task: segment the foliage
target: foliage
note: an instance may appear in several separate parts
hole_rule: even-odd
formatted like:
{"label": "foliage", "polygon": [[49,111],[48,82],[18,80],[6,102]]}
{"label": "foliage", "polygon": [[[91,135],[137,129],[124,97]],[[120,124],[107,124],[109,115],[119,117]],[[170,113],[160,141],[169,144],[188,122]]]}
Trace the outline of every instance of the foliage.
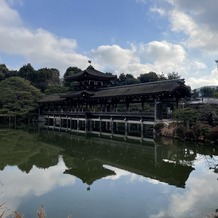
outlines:
{"label": "foliage", "polygon": [[68,69],[67,67],[66,73],[65,71],[64,78],[65,78],[80,72],[82,71],[80,68],[76,67],[69,67]]}
{"label": "foliage", "polygon": [[211,130],[211,127],[210,126],[206,124],[199,123],[197,124],[192,127],[192,131],[194,136],[194,139],[196,140],[205,141],[203,140],[209,139],[210,134]]}
{"label": "foliage", "polygon": [[69,88],[65,86],[61,85],[48,85],[45,91],[45,94],[48,95],[58,93],[64,93],[70,90],[69,89]]}
{"label": "foliage", "polygon": [[168,80],[179,79],[180,79],[181,76],[176,72],[171,72],[173,73],[168,73],[167,78],[168,76]]}
{"label": "foliage", "polygon": [[197,122],[196,121],[198,117],[198,111],[195,109],[187,108],[183,108],[185,109],[178,109],[174,110],[173,114],[173,118],[175,118],[184,122],[185,126],[186,125],[190,122],[189,121],[193,122]]}
{"label": "foliage", "polygon": [[198,90],[194,89],[192,93],[192,98],[194,99],[199,97],[200,92]]}
{"label": "foliage", "polygon": [[60,74],[58,70],[54,68],[49,69],[47,68],[42,68],[36,71],[31,65],[32,64],[27,64],[20,68],[20,69],[16,75],[30,81],[32,85],[39,89],[43,92],[45,91],[48,85],[56,85],[60,84],[60,80],[59,78]]}
{"label": "foliage", "polygon": [[189,140],[189,141],[194,139],[194,135],[192,130],[186,130],[185,133],[185,140]]}
{"label": "foliage", "polygon": [[217,143],[218,141],[218,126],[216,126],[212,128],[209,135],[209,140],[215,143]]}
{"label": "foliage", "polygon": [[214,108],[209,104],[203,104],[198,110],[198,120],[208,121],[207,122],[209,123],[207,124],[213,125],[213,118],[214,120],[216,116],[215,115],[216,113],[215,108]]}
{"label": "foliage", "polygon": [[65,87],[66,87],[70,90],[74,90],[74,88],[77,84],[77,83],[73,81],[72,83],[69,79],[68,81],[68,77],[69,77],[82,71],[80,68],[76,67],[70,67],[68,68],[67,69],[64,75],[64,79],[63,83]]}
{"label": "foliage", "polygon": [[150,72],[146,74],[139,74],[141,75],[137,78],[139,81],[141,83],[152,82],[160,80],[159,79],[158,75],[154,72]]}
{"label": "foliage", "polygon": [[202,87],[200,90],[200,93],[202,97],[213,97],[213,96],[215,89],[210,87],[204,86],[206,87]]}
{"label": "foliage", "polygon": [[134,77],[132,74],[126,74],[126,75],[122,73],[121,75],[120,73],[120,75],[117,82],[118,85],[127,85],[139,83],[139,81],[135,78]]}
{"label": "foliage", "polygon": [[42,97],[42,95],[39,90],[30,84],[30,82],[22,78],[18,77],[12,77],[4,80],[0,82],[1,95],[0,96],[0,115],[3,116],[7,116],[25,114],[33,110],[37,107],[37,100]]}
{"label": "foliage", "polygon": [[184,139],[185,137],[186,128],[184,126],[181,125],[177,126],[174,130],[174,137],[177,138]]}
{"label": "foliage", "polygon": [[154,130],[156,131],[160,131],[163,127],[164,129],[164,125],[161,121],[160,123],[156,123],[154,126]]}

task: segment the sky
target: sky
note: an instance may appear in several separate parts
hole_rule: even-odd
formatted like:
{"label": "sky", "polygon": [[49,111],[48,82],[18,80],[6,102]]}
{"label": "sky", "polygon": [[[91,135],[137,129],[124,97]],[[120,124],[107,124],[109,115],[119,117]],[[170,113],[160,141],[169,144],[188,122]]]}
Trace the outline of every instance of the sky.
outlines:
{"label": "sky", "polygon": [[88,60],[92,61],[93,68],[105,72],[110,72],[118,76],[122,73],[131,74],[135,77],[152,71],[158,74],[177,72],[186,82],[193,89],[209,85],[218,85],[218,73],[216,61],[218,57],[218,33],[217,16],[218,0],[212,0],[114,0],[0,0],[0,63],[5,64],[11,70],[18,70],[24,65],[30,63],[36,70],[45,67],[58,69],[62,78],[68,67],[78,67],[84,70],[89,66]]}

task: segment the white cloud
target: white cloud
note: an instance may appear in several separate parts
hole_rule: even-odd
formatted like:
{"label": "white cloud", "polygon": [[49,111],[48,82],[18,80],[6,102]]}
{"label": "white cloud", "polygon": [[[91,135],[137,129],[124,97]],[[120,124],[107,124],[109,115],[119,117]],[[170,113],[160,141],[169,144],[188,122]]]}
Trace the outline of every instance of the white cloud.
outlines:
{"label": "white cloud", "polygon": [[136,62],[138,62],[138,58],[136,57],[135,56],[135,50],[133,47],[130,49],[124,49],[122,48],[118,45],[102,45],[97,48],[92,50],[92,54],[95,58],[97,62],[101,62],[105,63],[110,66],[111,65],[116,68],[130,64]]}
{"label": "white cloud", "polygon": [[214,70],[207,75],[199,77],[191,77],[187,79],[187,83],[189,84],[193,84],[192,85],[193,90],[194,88],[198,88],[207,85],[205,86],[210,85],[218,86],[218,70],[216,69]]}
{"label": "white cloud", "polygon": [[142,74],[147,73],[153,71],[159,74],[163,72],[166,73],[177,71],[184,73],[185,69],[182,67],[186,59],[186,53],[184,49],[181,45],[176,44],[172,44],[166,41],[152,41],[154,42],[147,43],[131,44],[129,49],[122,48],[118,45],[106,46],[99,46],[96,50],[92,50],[93,59],[100,64],[109,68],[116,72],[118,74],[123,73],[127,74],[128,72],[136,77]]}
{"label": "white cloud", "polygon": [[150,218],[163,218],[167,217],[172,218],[179,218],[188,217],[192,218],[199,217],[213,217],[207,215],[212,212],[210,208],[216,207],[217,197],[217,193],[214,191],[217,186],[217,181],[216,176],[214,172],[210,171],[206,168],[202,168],[205,164],[205,159],[200,158],[196,160],[195,167],[198,168],[198,174],[195,174],[195,176],[190,176],[189,180],[187,181],[186,188],[184,191],[174,193],[172,192],[169,197],[169,205],[165,210],[161,210],[156,214],[151,215]]}
{"label": "white cloud", "polygon": [[[166,74],[172,72],[177,72],[183,77],[187,78],[189,73],[199,76],[207,70],[206,66],[200,59],[192,57],[188,53],[193,48],[201,48],[208,52],[216,53],[218,46],[218,28],[209,25],[211,20],[214,15],[212,7],[200,0],[201,4],[206,8],[202,8],[193,1],[164,0],[170,2],[171,8],[165,4],[161,4],[160,1],[156,0],[156,4],[150,8],[150,12],[157,13],[165,18],[169,17],[171,31],[168,35],[184,33],[183,41],[171,42],[172,39],[146,42],[137,42],[130,44],[130,48],[124,48],[117,44],[109,45],[101,45],[83,54],[77,52],[78,47],[76,39],[70,38],[61,38],[42,28],[32,29],[27,28],[24,21],[22,20],[17,11],[11,7],[15,4],[22,4],[23,0],[0,0],[0,54],[5,54],[23,57],[25,63],[31,63],[34,68],[49,67],[60,69],[61,77],[69,66],[76,66],[84,69],[88,66],[88,61],[91,57],[94,67],[103,71],[109,71],[115,74],[126,73],[130,73],[136,77],[141,74],[153,71],[159,74],[163,72]],[[198,80],[192,76],[188,81],[196,86],[205,82],[208,84],[215,80],[207,80],[212,77],[205,76]],[[143,0],[137,0],[138,3],[142,3],[147,5],[148,2]],[[213,6],[218,4],[213,0]],[[199,22],[205,17],[205,22]],[[187,12],[190,7],[192,12]]]}
{"label": "white cloud", "polygon": [[172,63],[176,64],[181,63],[184,61],[186,56],[184,48],[180,45],[176,44],[172,44],[166,41],[155,41],[148,43],[146,46],[146,53],[148,57],[156,61],[153,62],[160,63],[165,63],[167,64]]}
{"label": "white cloud", "polygon": [[18,26],[22,24],[22,20],[20,18],[18,13],[14,10],[9,7],[9,5],[4,1],[6,0],[0,0],[0,26]]}
{"label": "white cloud", "polygon": [[161,16],[165,16],[166,15],[166,11],[162,8],[157,8],[156,6],[151,8],[150,9],[151,12],[159,14]]}
{"label": "white cloud", "polygon": [[[48,169],[40,169],[34,166],[28,174],[22,172],[16,167],[6,167],[3,172],[0,173],[1,177],[5,179],[2,182],[2,186],[3,191],[1,197],[3,202],[6,202],[6,206],[12,210],[16,210],[24,198],[30,195],[40,196],[47,193],[60,186],[69,186],[75,184],[76,178],[70,175],[63,175],[63,173],[67,168],[62,158],[61,158],[56,166],[49,167]],[[25,184],[22,183],[25,181]]]}
{"label": "white cloud", "polygon": [[89,58],[85,55],[79,54],[75,51],[77,47],[76,39],[59,38],[49,32],[45,30],[40,28],[35,30],[31,30],[25,27],[19,15],[16,11],[9,7],[7,3],[3,0],[0,0],[0,51],[11,55],[19,55],[24,57],[26,61],[34,65],[38,65],[40,67],[55,67],[59,69],[62,73],[62,75],[69,66],[77,66],[83,68],[87,67],[87,62]]}
{"label": "white cloud", "polygon": [[200,48],[204,50],[204,51],[213,52],[217,52],[218,46],[217,38],[218,36],[218,32],[216,31],[211,31],[209,27],[205,25],[195,23],[193,19],[191,17],[184,13],[180,11],[174,10],[171,14],[170,19],[172,27],[172,31],[181,32],[185,33],[188,37],[185,41],[186,46],[192,47],[195,48]]}

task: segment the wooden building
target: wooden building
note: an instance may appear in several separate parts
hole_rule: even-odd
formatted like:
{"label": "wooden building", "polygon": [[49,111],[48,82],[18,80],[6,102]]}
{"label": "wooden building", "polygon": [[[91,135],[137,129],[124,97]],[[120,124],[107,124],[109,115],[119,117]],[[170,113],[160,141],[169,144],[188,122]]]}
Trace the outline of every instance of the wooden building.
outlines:
{"label": "wooden building", "polygon": [[155,122],[165,119],[170,118],[170,114],[173,109],[178,106],[182,98],[190,96],[190,90],[185,84],[184,79],[168,80],[120,86],[113,86],[113,81],[117,76],[100,72],[90,65],[86,70],[68,77],[66,81],[74,82],[74,91],[66,93],[47,96],[40,100],[40,116],[46,119],[46,124],[48,128],[59,129],[64,129],[67,131],[88,132],[92,132],[100,134],[105,133],[113,135],[124,135],[128,137],[130,132],[134,132],[132,136],[136,135],[144,138],[146,130],[145,125],[149,125],[153,126]]}

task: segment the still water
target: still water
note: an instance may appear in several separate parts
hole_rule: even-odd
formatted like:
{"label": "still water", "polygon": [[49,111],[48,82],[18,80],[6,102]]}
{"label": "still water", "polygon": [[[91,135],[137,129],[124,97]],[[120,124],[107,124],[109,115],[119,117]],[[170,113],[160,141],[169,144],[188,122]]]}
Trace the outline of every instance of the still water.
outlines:
{"label": "still water", "polygon": [[11,217],[14,210],[18,211],[28,218],[37,217],[37,210],[42,204],[45,209],[48,218],[62,218],[66,217],[81,218],[165,218],[211,217],[218,207],[218,176],[213,168],[218,162],[218,149],[215,147],[184,143],[167,139],[161,139],[146,143],[119,141],[94,137],[86,137],[46,131],[40,133],[31,133],[24,131],[16,131],[0,130],[0,204],[5,203],[0,209],[0,213],[6,210],[5,217]]}

